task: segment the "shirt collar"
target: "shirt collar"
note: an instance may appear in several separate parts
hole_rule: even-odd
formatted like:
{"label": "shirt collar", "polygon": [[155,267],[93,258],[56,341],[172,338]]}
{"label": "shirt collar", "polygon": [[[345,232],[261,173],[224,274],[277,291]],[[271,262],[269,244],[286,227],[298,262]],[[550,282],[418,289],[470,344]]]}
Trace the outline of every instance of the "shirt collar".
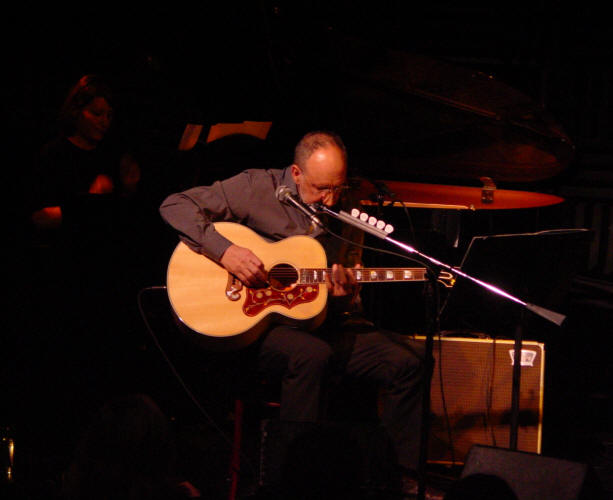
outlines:
{"label": "shirt collar", "polygon": [[281,182],[280,185],[284,185],[291,189],[295,194],[298,194],[298,191],[297,186],[291,174],[291,166],[284,168],[284,170],[281,178]]}

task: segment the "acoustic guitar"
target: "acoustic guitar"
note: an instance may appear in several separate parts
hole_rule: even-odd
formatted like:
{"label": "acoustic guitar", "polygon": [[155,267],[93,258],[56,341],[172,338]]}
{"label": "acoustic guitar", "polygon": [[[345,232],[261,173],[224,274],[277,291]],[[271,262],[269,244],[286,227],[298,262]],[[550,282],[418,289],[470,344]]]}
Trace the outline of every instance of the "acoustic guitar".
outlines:
{"label": "acoustic guitar", "polygon": [[[233,243],[248,248],[256,254],[263,263],[268,275],[268,286],[264,288],[248,288],[215,261],[193,251],[182,242],[178,244],[170,259],[167,274],[167,290],[172,308],[180,322],[192,331],[205,337],[208,345],[221,348],[235,348],[244,346],[252,342],[274,322],[297,324],[306,329],[313,329],[321,324],[325,316],[327,298],[326,275],[332,271],[327,266],[325,251],[318,241],[308,236],[292,236],[277,242],[268,242],[250,229],[239,224],[227,222],[215,223],[215,229]],[[426,268],[361,268],[353,270],[357,283],[426,281]],[[454,276],[444,271],[437,279],[447,287],[453,286]]]}

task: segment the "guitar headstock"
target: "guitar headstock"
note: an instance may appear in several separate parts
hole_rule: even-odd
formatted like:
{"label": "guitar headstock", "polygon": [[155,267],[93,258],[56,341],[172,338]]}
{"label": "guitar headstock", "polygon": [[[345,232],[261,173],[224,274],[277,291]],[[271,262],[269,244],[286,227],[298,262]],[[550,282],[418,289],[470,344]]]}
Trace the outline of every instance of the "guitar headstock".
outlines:
{"label": "guitar headstock", "polygon": [[371,216],[365,212],[360,212],[357,208],[352,209],[350,214],[352,218],[357,219],[355,220],[364,225],[368,226],[368,229],[375,228],[383,232],[387,235],[391,234],[394,230],[394,227],[390,224],[388,224],[382,220],[378,220],[373,216]]}

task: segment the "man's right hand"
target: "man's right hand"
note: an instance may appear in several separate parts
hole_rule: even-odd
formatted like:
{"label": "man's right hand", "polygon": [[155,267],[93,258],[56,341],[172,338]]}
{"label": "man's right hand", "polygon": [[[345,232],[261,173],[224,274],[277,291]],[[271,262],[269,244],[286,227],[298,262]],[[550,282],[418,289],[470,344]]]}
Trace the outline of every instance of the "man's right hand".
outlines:
{"label": "man's right hand", "polygon": [[252,288],[263,287],[267,285],[267,277],[264,269],[264,265],[256,255],[248,249],[234,244],[227,248],[221,258],[220,262],[224,268],[235,276],[245,285]]}

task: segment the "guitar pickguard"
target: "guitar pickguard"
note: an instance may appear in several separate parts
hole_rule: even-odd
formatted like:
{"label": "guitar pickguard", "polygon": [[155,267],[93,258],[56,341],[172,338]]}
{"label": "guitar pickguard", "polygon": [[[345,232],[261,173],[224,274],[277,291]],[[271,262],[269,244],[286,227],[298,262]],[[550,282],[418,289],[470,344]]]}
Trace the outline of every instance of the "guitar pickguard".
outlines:
{"label": "guitar pickguard", "polygon": [[247,289],[247,296],[243,308],[243,312],[248,316],[255,316],[269,307],[276,305],[290,309],[304,303],[313,302],[318,297],[319,291],[319,286],[315,285],[297,285],[285,290],[276,290],[272,288],[252,289]]}

